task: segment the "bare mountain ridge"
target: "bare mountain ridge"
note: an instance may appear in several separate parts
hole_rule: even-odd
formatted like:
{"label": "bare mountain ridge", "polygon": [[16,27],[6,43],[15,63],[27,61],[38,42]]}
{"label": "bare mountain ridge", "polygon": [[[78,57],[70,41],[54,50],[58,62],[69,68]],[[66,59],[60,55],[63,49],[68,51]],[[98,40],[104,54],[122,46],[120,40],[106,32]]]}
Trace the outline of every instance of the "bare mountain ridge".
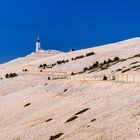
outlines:
{"label": "bare mountain ridge", "polygon": [[[17,59],[8,63],[4,64],[0,66],[0,77],[4,78],[0,80],[0,140],[52,140],[56,139],[61,140],[104,140],[102,139],[111,140],[113,139],[118,140],[125,140],[140,139],[140,96],[139,92],[140,88],[140,84],[132,79],[135,73],[136,80],[140,81],[140,38],[132,39],[98,47],[91,48],[65,53],[54,53],[50,56],[47,51],[45,54],[33,54],[21,59]],[[114,81],[110,80],[104,81],[103,80],[79,79],[73,80],[77,77],[93,77],[97,75],[112,75],[110,74],[124,76],[123,80],[127,74],[129,81]],[[60,71],[68,74],[68,79],[66,79],[48,80],[50,72],[57,75]],[[5,79],[5,73],[17,73],[18,76]],[[83,71],[84,68],[91,66],[97,62],[98,61],[100,65],[92,67],[90,70]],[[55,63],[57,64],[49,68],[38,68],[42,64],[51,65]],[[77,75],[70,75],[73,71]],[[119,57],[119,59],[114,60],[115,57]],[[108,62],[109,57],[112,61]],[[103,61],[107,60],[107,64]],[[28,71],[22,71],[26,69]]]}

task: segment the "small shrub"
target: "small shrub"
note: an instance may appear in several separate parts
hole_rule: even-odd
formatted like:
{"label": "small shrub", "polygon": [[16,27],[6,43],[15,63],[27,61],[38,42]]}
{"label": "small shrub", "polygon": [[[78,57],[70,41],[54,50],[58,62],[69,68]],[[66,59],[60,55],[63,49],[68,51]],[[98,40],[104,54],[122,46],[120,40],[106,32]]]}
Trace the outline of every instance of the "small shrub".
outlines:
{"label": "small shrub", "polygon": [[67,92],[68,89],[65,89],[64,92]]}
{"label": "small shrub", "polygon": [[115,57],[114,60],[115,61],[119,61],[121,59],[119,57]]}
{"label": "small shrub", "polygon": [[87,53],[86,56],[86,57],[96,54],[93,52],[89,52],[91,53]]}
{"label": "small shrub", "polygon": [[10,73],[9,75],[8,72],[5,76],[6,79],[10,78],[14,78],[15,77],[19,75],[15,73]]}
{"label": "small shrub", "polygon": [[138,69],[135,69],[135,71],[140,70],[140,68],[136,68]]}
{"label": "small shrub", "polygon": [[47,66],[47,64],[43,64],[43,68],[44,70]]}
{"label": "small shrub", "polygon": [[78,116],[74,116],[72,117],[65,122],[65,123],[69,123],[69,122],[73,121],[78,118]]}
{"label": "small shrub", "polygon": [[46,122],[52,121],[52,118],[49,119],[44,122]]}
{"label": "small shrub", "polygon": [[138,66],[133,66],[132,69],[138,68],[140,65],[136,65]]}
{"label": "small shrub", "polygon": [[120,69],[117,69],[116,72],[122,71],[121,67]]}
{"label": "small shrub", "polygon": [[83,70],[83,72],[86,72],[88,69],[86,66]]}
{"label": "small shrub", "polygon": [[129,68],[122,71],[122,73],[123,73],[127,72],[131,70],[131,68]]}
{"label": "small shrub", "polygon": [[84,58],[84,55],[80,55],[82,56],[78,56],[74,59],[76,60],[79,59]]}
{"label": "small shrub", "polygon": [[137,54],[133,56],[133,58],[138,57],[140,57],[140,54]]}
{"label": "small shrub", "polygon": [[104,81],[107,80],[107,76],[104,75],[103,79]]}
{"label": "small shrub", "polygon": [[40,63],[39,68],[42,68],[44,66],[41,64]]}
{"label": "small shrub", "polygon": [[137,62],[133,62],[129,65],[137,64],[139,62],[135,61]]}
{"label": "small shrub", "polygon": [[57,63],[58,65],[68,63],[70,61],[68,60],[60,60],[62,61],[57,61]]}
{"label": "small shrub", "polygon": [[49,83],[45,83],[44,86],[47,86],[48,84]]}
{"label": "small shrub", "polygon": [[72,72],[71,75],[74,75],[74,72]]}
{"label": "small shrub", "polygon": [[71,60],[75,60],[80,59],[86,57],[83,55],[79,55],[81,56],[76,56],[76,57],[71,59]]}
{"label": "small shrub", "polygon": [[48,80],[51,80],[50,76],[49,78],[48,76]]}
{"label": "small shrub", "polygon": [[32,104],[30,103],[28,103],[23,106],[26,107]]}
{"label": "small shrub", "polygon": [[91,108],[87,108],[85,109],[84,109],[76,113],[75,115],[79,115],[89,110]]}
{"label": "small shrub", "polygon": [[9,78],[9,75],[8,72],[5,76],[6,79]]}
{"label": "small shrub", "polygon": [[29,71],[26,69],[21,70],[24,72],[25,72]]}
{"label": "small shrub", "polygon": [[104,60],[103,65],[107,64],[107,62],[108,61]]}
{"label": "small shrub", "polygon": [[90,121],[93,122],[97,120],[95,118]]}
{"label": "small shrub", "polygon": [[114,62],[109,58],[107,62],[110,63]]}
{"label": "small shrub", "polygon": [[97,61],[91,66],[94,68],[98,67],[99,66],[99,62]]}
{"label": "small shrub", "polygon": [[54,140],[62,136],[64,133],[60,133],[53,136],[50,136],[50,139],[48,140]]}

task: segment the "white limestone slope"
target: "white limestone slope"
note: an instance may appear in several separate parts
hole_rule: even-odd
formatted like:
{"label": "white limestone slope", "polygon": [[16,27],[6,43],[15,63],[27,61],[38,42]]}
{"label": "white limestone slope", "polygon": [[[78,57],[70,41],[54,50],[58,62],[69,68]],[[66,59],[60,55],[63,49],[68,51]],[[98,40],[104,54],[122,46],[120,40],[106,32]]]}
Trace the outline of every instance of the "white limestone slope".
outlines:
{"label": "white limestone slope", "polygon": [[93,56],[92,56],[82,59],[80,59],[74,62],[70,61],[71,62],[64,65],[58,66],[56,68],[57,70],[68,71],[79,71],[85,67],[91,65],[95,62],[97,61],[102,62],[105,60],[107,60],[109,58],[113,58],[116,56],[120,57],[121,58],[127,58],[134,55],[139,53],[140,51],[140,38],[133,38],[135,39],[131,39],[124,41],[123,41],[116,43],[102,46],[85,49],[72,52],[62,54],[53,56],[48,58],[44,58],[40,60],[35,61],[30,63],[32,65],[38,65],[44,63],[50,64],[54,63],[59,60],[64,60],[68,59],[71,60],[71,58],[75,58],[75,57],[80,55],[84,55],[87,53],[91,52],[95,52],[97,54]]}
{"label": "white limestone slope", "polygon": [[[57,140],[136,140],[140,139],[140,84],[123,82],[107,81],[69,80],[65,79],[53,80],[48,80],[48,71],[79,72],[86,66],[92,65],[96,61],[102,62],[110,58],[117,56],[121,58],[128,58],[140,53],[140,37],[113,44],[66,53],[58,53],[51,56],[39,54],[31,55],[24,58],[15,60],[9,63],[0,66],[0,77],[3,77],[4,79],[0,81],[0,140],[49,140],[51,136],[54,136],[60,133],[64,133]],[[88,74],[87,72],[80,75],[84,75],[92,76],[95,74],[108,74],[117,69],[122,67],[129,68],[132,62],[138,62],[131,66],[139,65],[140,58],[136,57],[116,64],[105,70]],[[56,66],[51,69],[46,69],[41,73],[38,66],[45,63],[50,64],[54,63],[59,60],[66,60],[70,60],[68,63]],[[86,54],[93,51],[97,54],[74,61],[70,59],[77,56]],[[5,73],[16,72],[19,76],[14,78],[6,79],[4,78]],[[89,109],[84,112],[78,114],[76,119],[67,123],[65,122],[74,116],[78,112],[84,109]],[[22,72],[23,68],[27,68],[29,72]],[[135,70],[131,70],[125,73],[131,73]],[[136,71],[138,77],[140,71]],[[29,105],[25,107],[29,103]]]}

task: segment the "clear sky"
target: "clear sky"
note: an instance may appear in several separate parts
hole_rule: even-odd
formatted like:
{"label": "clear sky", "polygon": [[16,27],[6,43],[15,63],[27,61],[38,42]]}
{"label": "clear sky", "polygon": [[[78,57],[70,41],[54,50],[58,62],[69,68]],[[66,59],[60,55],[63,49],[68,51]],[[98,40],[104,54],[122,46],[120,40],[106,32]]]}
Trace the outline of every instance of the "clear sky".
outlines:
{"label": "clear sky", "polygon": [[55,49],[63,51],[68,51],[72,48],[76,49],[80,49],[114,42],[134,37],[140,37],[140,0],[2,0],[0,6],[0,63],[2,63],[17,57],[27,55],[35,50],[35,45],[36,37],[40,35],[41,44],[43,49]]}

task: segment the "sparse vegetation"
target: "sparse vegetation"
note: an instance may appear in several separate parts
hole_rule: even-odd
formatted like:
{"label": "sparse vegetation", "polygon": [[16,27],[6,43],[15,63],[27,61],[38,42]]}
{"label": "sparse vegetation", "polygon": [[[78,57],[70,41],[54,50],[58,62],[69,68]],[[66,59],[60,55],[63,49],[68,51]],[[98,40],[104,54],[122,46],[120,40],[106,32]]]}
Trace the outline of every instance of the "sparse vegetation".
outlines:
{"label": "sparse vegetation", "polygon": [[69,123],[69,122],[73,121],[78,118],[78,116],[74,116],[72,117],[65,122],[65,123]]}
{"label": "sparse vegetation", "polygon": [[96,54],[93,52],[89,52],[91,53],[87,53],[86,56],[86,57],[91,56]]}
{"label": "sparse vegetation", "polygon": [[50,139],[48,140],[54,140],[62,136],[64,133],[59,133],[53,136],[50,136]]}
{"label": "sparse vegetation", "polygon": [[23,106],[25,107],[32,105],[30,104],[32,103],[28,103]]}
{"label": "sparse vegetation", "polygon": [[137,64],[138,62],[137,61],[135,62],[130,63],[130,65]]}
{"label": "sparse vegetation", "polygon": [[132,69],[134,69],[140,67],[140,65],[136,65],[138,66],[133,66]]}
{"label": "sparse vegetation", "polygon": [[6,79],[10,78],[14,78],[15,77],[19,75],[15,73],[10,73],[9,75],[8,72],[5,76]]}
{"label": "sparse vegetation", "polygon": [[62,61],[57,61],[57,63],[58,65],[67,63],[68,62],[70,61],[68,60],[60,60]]}
{"label": "sparse vegetation", "polygon": [[140,68],[136,68],[138,69],[135,69],[135,71],[140,70]]}
{"label": "sparse vegetation", "polygon": [[44,86],[48,85],[48,83],[45,83]]}
{"label": "sparse vegetation", "polygon": [[107,68],[119,62],[120,58],[119,57],[115,57],[112,61],[110,58],[106,61],[105,59],[102,63],[99,63],[97,60],[92,66],[86,67],[84,68],[83,71],[84,72],[88,71],[93,72],[97,70],[102,70],[109,69]]}
{"label": "sparse vegetation", "polygon": [[[46,64],[40,64],[38,68],[44,69],[47,68],[53,68],[54,66],[64,64],[69,62],[68,58],[67,60],[58,60],[56,63],[48,65]],[[75,58],[71,58],[72,61],[75,60],[79,59],[90,56],[96,54],[93,52],[89,52],[91,53],[87,53],[84,57],[84,55],[76,56]],[[72,51],[74,51],[73,49]]]}
{"label": "sparse vegetation", "polygon": [[129,68],[122,71],[122,73],[123,73],[127,72],[131,70],[131,68]]}
{"label": "sparse vegetation", "polygon": [[48,122],[54,120],[51,118],[47,120],[44,122]]}
{"label": "sparse vegetation", "polygon": [[73,58],[70,60],[75,60],[80,59],[86,57],[83,55],[79,55],[81,56],[78,56],[74,58]]}
{"label": "sparse vegetation", "polygon": [[68,89],[65,89],[64,92],[67,92]]}
{"label": "sparse vegetation", "polygon": [[39,68],[42,68],[44,66],[41,64],[40,63]]}
{"label": "sparse vegetation", "polygon": [[87,108],[85,109],[84,109],[76,113],[75,115],[79,115],[89,110],[91,108]]}
{"label": "sparse vegetation", "polygon": [[121,59],[119,57],[115,57],[114,60],[115,61],[119,61]]}
{"label": "sparse vegetation", "polygon": [[40,64],[38,68],[44,69],[48,68],[52,68],[57,65],[64,64],[69,62],[69,60],[63,60],[59,61],[55,62],[57,63],[46,65],[48,64]]}
{"label": "sparse vegetation", "polygon": [[76,56],[76,57],[71,59],[72,61],[75,60],[79,59],[90,56],[95,55],[95,53],[94,52],[90,52],[88,53],[84,56],[85,55]]}
{"label": "sparse vegetation", "polygon": [[75,75],[73,71],[71,74],[72,76]]}
{"label": "sparse vegetation", "polygon": [[26,69],[21,70],[24,72],[25,72],[29,71]]}
{"label": "sparse vegetation", "polygon": [[137,54],[132,57],[132,58],[139,57],[140,57],[140,54]]}
{"label": "sparse vegetation", "polygon": [[43,68],[44,70],[47,66],[47,64],[43,64]]}
{"label": "sparse vegetation", "polygon": [[95,118],[90,121],[93,122],[97,120]]}
{"label": "sparse vegetation", "polygon": [[107,80],[107,76],[104,75],[103,78],[104,82],[105,81]]}
{"label": "sparse vegetation", "polygon": [[120,68],[115,71],[118,72],[124,70]]}

